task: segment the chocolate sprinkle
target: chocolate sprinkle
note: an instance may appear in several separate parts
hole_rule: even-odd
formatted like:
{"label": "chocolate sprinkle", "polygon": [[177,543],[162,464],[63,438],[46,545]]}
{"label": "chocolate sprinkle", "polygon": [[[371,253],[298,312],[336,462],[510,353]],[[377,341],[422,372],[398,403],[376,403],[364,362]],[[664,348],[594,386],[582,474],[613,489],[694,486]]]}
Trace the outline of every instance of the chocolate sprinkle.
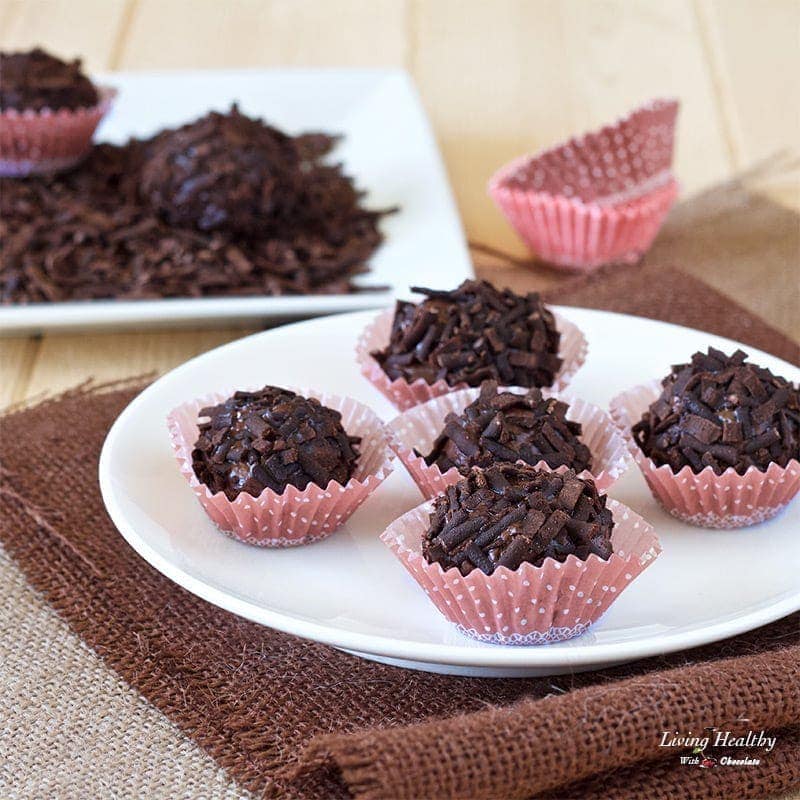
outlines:
{"label": "chocolate sprinkle", "polygon": [[545,307],[537,293],[520,296],[508,289],[500,291],[486,281],[466,280],[456,290],[444,291],[412,287],[412,291],[427,296],[420,304],[403,301],[397,302],[389,343],[384,350],[372,354],[392,380],[400,378],[410,382],[421,379],[431,384],[444,379],[450,386],[462,383],[477,387],[485,380],[495,380],[505,385],[528,386],[551,386],[563,362],[558,356],[560,337],[552,313]]}
{"label": "chocolate sprinkle", "polygon": [[[351,278],[367,271],[367,261],[382,239],[377,224],[383,213],[362,209],[361,197],[341,168],[319,161],[336,140],[322,133],[289,139],[234,110],[228,115],[212,114],[192,126],[161,133],[147,141],[132,140],[124,146],[98,145],[77,169],[60,175],[0,180],[0,302],[6,304],[111,298],[124,300],[175,297],[311,294],[357,291]],[[248,177],[204,174],[203,169],[242,169],[253,155],[248,144],[226,157],[219,150],[232,129],[242,137],[252,136],[255,128],[264,128],[258,142],[276,140],[262,174],[281,174],[260,197]],[[290,189],[283,186],[285,164],[275,167],[279,152],[296,154],[286,158],[297,166]],[[157,191],[154,164],[174,163]],[[264,223],[245,235],[238,229],[253,224],[254,214],[265,212]],[[185,174],[178,165],[180,145],[190,153]],[[181,205],[186,200],[186,211],[168,211],[169,203]],[[209,137],[205,143],[191,137],[199,130]],[[239,180],[241,197],[232,185]]]}
{"label": "chocolate sprinkle", "polygon": [[580,479],[572,470],[560,474],[523,465],[497,464],[485,470],[475,469],[435,500],[428,531],[423,535],[422,552],[428,563],[439,563],[444,570],[457,567],[464,576],[476,568],[490,576],[499,565],[515,571],[524,561],[539,567],[548,556],[563,563],[570,554],[584,561],[593,553],[605,561],[612,553],[611,535],[614,523],[604,495],[599,495],[593,481]]}
{"label": "chocolate sprinkle", "polygon": [[565,419],[569,404],[554,398],[544,399],[539,388],[532,388],[524,395],[498,391],[497,382],[489,381],[482,385],[479,397],[459,414],[450,413],[445,417],[443,429],[425,460],[428,465],[436,465],[443,473],[455,466],[461,474],[466,475],[472,467],[486,468],[497,462],[524,462],[532,466],[544,460],[551,468],[566,466],[578,472],[591,469],[592,457],[588,447],[579,440],[582,424]]}
{"label": "chocolate sprinkle", "polygon": [[66,62],[45,52],[39,47],[26,52],[0,53],[0,111],[15,110],[30,110],[34,111],[87,108],[97,104],[99,98],[95,86],[82,71],[81,60]]}
{"label": "chocolate sprinkle", "polygon": [[199,425],[199,436],[192,452],[193,468],[198,479],[214,493],[223,492],[232,501],[243,491],[257,498],[266,487],[280,494],[290,485],[302,490],[311,482],[324,489],[333,480],[344,486],[353,475],[358,456],[357,445],[361,438],[349,436],[342,426],[340,413],[323,405],[315,398],[304,398],[289,390],[267,386],[255,392],[238,391],[223,403],[200,410],[199,417],[209,419]]}
{"label": "chocolate sprinkle", "polygon": [[659,466],[666,464],[676,473],[688,465],[696,474],[709,465],[717,475],[731,467],[741,475],[753,466],[763,471],[773,462],[785,467],[791,459],[800,459],[800,392],[796,386],[766,369],[746,361],[747,355],[739,349],[730,356],[710,347],[707,353],[694,353],[690,363],[673,366],[670,374],[662,381],[663,391],[632,429],[633,436],[643,453]]}

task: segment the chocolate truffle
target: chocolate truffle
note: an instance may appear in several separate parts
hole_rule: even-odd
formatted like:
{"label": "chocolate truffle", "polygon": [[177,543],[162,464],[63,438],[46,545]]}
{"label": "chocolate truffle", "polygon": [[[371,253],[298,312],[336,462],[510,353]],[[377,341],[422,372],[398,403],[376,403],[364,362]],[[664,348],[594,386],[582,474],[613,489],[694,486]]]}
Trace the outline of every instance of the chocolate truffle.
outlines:
{"label": "chocolate truffle", "polygon": [[644,454],[659,466],[666,464],[676,473],[688,465],[696,474],[709,465],[717,475],[732,467],[741,475],[752,465],[763,471],[773,462],[785,467],[791,458],[800,459],[800,394],[797,387],[766,369],[746,361],[747,355],[739,349],[732,356],[710,347],[707,353],[696,352],[689,363],[673,366],[670,374],[662,380],[663,391],[632,429],[633,437]]}
{"label": "chocolate truffle", "polygon": [[311,482],[324,489],[331,480],[344,485],[352,477],[358,456],[356,446],[361,439],[348,435],[342,426],[340,413],[323,405],[315,398],[305,398],[285,389],[267,386],[256,392],[238,391],[223,403],[200,410],[200,417],[209,419],[199,425],[199,436],[192,451],[193,469],[198,479],[214,493],[223,492],[232,501],[243,491],[257,498],[266,487],[280,494],[290,485],[302,490]]}
{"label": "chocolate truffle", "polygon": [[605,561],[612,553],[611,535],[614,523],[604,495],[599,495],[593,481],[580,479],[572,470],[559,474],[527,465],[495,464],[485,470],[475,469],[435,500],[428,531],[423,535],[422,552],[428,563],[439,563],[444,570],[457,567],[464,576],[476,568],[490,576],[499,565],[515,570],[525,561],[539,567],[547,557],[563,562],[571,554],[584,561],[593,553]]}
{"label": "chocolate truffle", "polygon": [[465,476],[473,466],[485,468],[497,462],[524,462],[531,465],[544,461],[552,468],[566,466],[578,472],[591,468],[592,458],[588,447],[579,440],[582,424],[566,419],[568,404],[554,398],[544,399],[539,388],[532,388],[524,395],[498,391],[497,383],[492,381],[482,384],[479,397],[459,414],[449,413],[445,419],[444,429],[425,458],[427,465],[436,465],[444,473],[454,466]]}
{"label": "chocolate truffle", "polygon": [[80,60],[65,62],[38,48],[26,52],[0,53],[0,111],[15,110],[30,110],[34,111],[67,109],[72,110],[96,105],[99,98],[96,88],[86,75],[82,72]]}
{"label": "chocolate truffle", "polygon": [[258,120],[242,115],[235,104],[227,115],[213,112],[194,122],[156,137],[150,147],[141,172],[140,195],[170,225],[195,228],[201,231],[223,230],[246,234],[262,231],[277,217],[296,204],[300,179],[300,156],[292,138]]}
{"label": "chocolate truffle", "polygon": [[528,386],[551,386],[563,362],[558,355],[560,337],[552,313],[544,306],[537,292],[521,296],[508,289],[500,291],[485,281],[467,280],[452,292],[413,287],[412,291],[425,295],[426,299],[418,304],[402,301],[397,303],[389,344],[386,349],[372,354],[392,380],[400,378],[410,382],[421,379],[431,384],[443,378],[450,386],[462,383],[477,387],[485,380],[495,380],[505,385]]}

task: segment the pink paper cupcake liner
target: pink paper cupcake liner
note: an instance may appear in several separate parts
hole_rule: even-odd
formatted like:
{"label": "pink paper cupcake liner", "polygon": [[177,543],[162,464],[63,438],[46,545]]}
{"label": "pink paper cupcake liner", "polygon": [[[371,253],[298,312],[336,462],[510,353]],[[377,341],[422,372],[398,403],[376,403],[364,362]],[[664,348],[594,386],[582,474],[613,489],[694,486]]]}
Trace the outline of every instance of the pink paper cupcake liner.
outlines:
{"label": "pink paper cupcake liner", "polygon": [[94,132],[103,117],[110,109],[117,92],[110,87],[97,87],[100,98],[98,104],[89,108],[33,111],[29,110],[8,110],[0,113],[0,176],[23,177],[27,175],[54,172],[71,168],[89,153]]}
{"label": "pink paper cupcake liner", "polygon": [[[356,357],[364,376],[401,412],[435,398],[469,387],[464,382],[451,386],[443,380],[430,384],[421,379],[409,383],[402,379],[391,380],[371,353],[383,349],[389,341],[394,313],[392,308],[379,314],[363,331],[356,344]],[[588,343],[582,331],[574,324],[553,311],[557,328],[561,334],[559,353],[563,363],[551,389],[558,392],[566,387],[585,360],[588,350]]]}
{"label": "pink paper cupcake liner", "polygon": [[558,267],[588,271],[607,263],[635,263],[649,249],[678,193],[678,185],[671,172],[678,102],[671,100],[654,100],[616,123],[533,156],[522,157],[501,168],[489,181],[488,192],[527,246],[542,259]]}
{"label": "pink paper cupcake liner", "polygon": [[243,492],[232,502],[221,492],[214,494],[198,480],[192,467],[191,453],[198,434],[198,418],[200,409],[220,402],[233,393],[213,393],[183,404],[172,410],[167,419],[170,440],[180,469],[209,517],[221,531],[244,543],[267,547],[284,547],[308,544],[328,537],[343,524],[391,473],[393,456],[383,424],[371,410],[353,399],[319,392],[294,389],[301,395],[318,399],[321,403],[340,412],[343,426],[348,433],[362,438],[356,473],[344,486],[332,480],[325,489],[310,483],[303,491],[289,485],[281,495],[267,488],[257,498]]}
{"label": "pink paper cupcake liner", "polygon": [[427,527],[433,501],[428,501],[403,515],[390,525],[381,537],[443,615],[465,635],[487,643],[511,645],[537,645],[569,639],[582,633],[600,618],[624,589],[660,554],[661,548],[652,526],[625,506],[613,500],[608,500],[615,522],[612,538],[614,554],[605,562],[593,554],[584,562],[571,555],[562,563],[548,557],[539,568],[525,562],[515,571],[500,566],[490,577],[476,569],[464,578],[456,567],[444,571],[439,564],[429,564],[421,554],[421,539]]}
{"label": "pink paper cupcake liner", "polygon": [[773,463],[765,472],[751,466],[743,476],[730,467],[718,476],[709,466],[697,474],[687,465],[676,474],[668,465],[658,466],[642,452],[631,435],[631,428],[659,395],[662,388],[658,379],[649,383],[635,387],[615,397],[610,404],[611,416],[625,437],[631,452],[655,498],[669,514],[691,524],[711,528],[738,528],[760,523],[773,517],[787,505],[800,490],[800,462],[793,458],[785,468]]}
{"label": "pink paper cupcake liner", "polygon": [[[391,446],[409,472],[425,498],[430,499],[444,492],[448,486],[454,484],[463,477],[454,466],[443,474],[437,465],[428,466],[424,458],[415,453],[415,449],[424,454],[429,453],[435,440],[443,429],[446,416],[450,413],[460,414],[480,393],[480,388],[469,388],[436,398],[406,411],[387,425]],[[580,477],[593,479],[599,491],[605,492],[629,467],[629,457],[627,444],[608,415],[600,408],[585,401],[562,394],[557,396],[569,404],[568,419],[580,422],[583,430],[580,438],[589,448],[593,457],[593,473],[586,470],[580,473]],[[546,461],[541,461],[535,466],[548,469]],[[522,389],[514,387],[513,391],[523,393]],[[567,467],[560,467],[556,471],[563,472]],[[552,392],[545,393],[552,397]]]}

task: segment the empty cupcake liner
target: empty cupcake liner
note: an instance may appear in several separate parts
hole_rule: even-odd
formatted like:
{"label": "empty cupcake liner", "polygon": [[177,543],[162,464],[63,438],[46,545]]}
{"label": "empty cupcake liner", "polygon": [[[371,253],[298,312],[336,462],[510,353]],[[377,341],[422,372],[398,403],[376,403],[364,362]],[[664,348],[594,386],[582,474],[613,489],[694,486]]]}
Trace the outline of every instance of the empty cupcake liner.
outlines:
{"label": "empty cupcake liner", "polygon": [[793,458],[785,468],[773,463],[765,472],[751,466],[743,476],[730,467],[718,476],[709,466],[697,474],[687,465],[676,474],[668,465],[658,466],[642,452],[631,434],[631,428],[659,395],[662,389],[660,382],[656,380],[621,393],[611,401],[610,410],[612,418],[623,434],[631,452],[653,495],[666,511],[675,517],[695,526],[727,529],[749,526],[772,518],[788,504],[800,490],[800,462]]}
{"label": "empty cupcake liner", "polygon": [[213,393],[183,404],[172,410],[166,419],[170,438],[180,470],[210,518],[221,531],[242,542],[265,547],[284,547],[308,544],[328,537],[343,524],[391,473],[393,456],[383,424],[371,410],[353,399],[315,391],[293,389],[304,396],[317,398],[322,404],[341,412],[343,426],[349,434],[362,437],[356,473],[344,486],[332,480],[325,489],[310,483],[303,491],[289,485],[281,495],[267,488],[257,498],[243,492],[232,502],[221,492],[214,494],[196,478],[192,465],[191,453],[199,432],[198,419],[200,409],[220,402],[234,392]]}
{"label": "empty cupcake liner", "polygon": [[[443,474],[437,465],[429,466],[415,450],[425,454],[429,453],[435,440],[443,429],[446,416],[450,413],[459,414],[480,395],[480,388],[470,388],[448,394],[412,408],[397,417],[386,426],[392,448],[405,466],[426,499],[435,497],[463,477],[454,466]],[[593,479],[599,491],[604,492],[625,472],[629,465],[628,446],[610,418],[601,408],[582,400],[561,394],[555,395],[570,405],[566,418],[581,423],[583,431],[580,438],[589,448],[593,457],[593,471],[582,471],[580,477]],[[546,469],[550,468],[544,460],[534,466]],[[514,387],[512,391],[522,394],[526,390]],[[560,467],[556,471],[563,472],[568,468]],[[553,397],[552,392],[545,393]]]}
{"label": "empty cupcake liner", "polygon": [[437,564],[429,564],[421,554],[422,536],[427,529],[433,501],[427,501],[399,518],[388,527],[381,537],[439,610],[461,633],[483,642],[508,645],[536,645],[569,639],[583,632],[600,618],[624,589],[660,554],[661,548],[652,526],[625,506],[613,500],[608,500],[615,524],[612,536],[613,554],[606,562],[592,554],[585,562],[571,555],[562,563],[548,557],[539,568],[525,562],[515,571],[500,566],[491,576],[476,569],[464,577],[456,567],[445,571]]}
{"label": "empty cupcake liner", "polygon": [[117,92],[112,87],[98,87],[99,101],[95,106],[71,110],[67,109],[34,111],[30,110],[7,110],[0,113],[0,176],[23,177],[27,175],[61,171],[72,167],[89,153],[94,132],[103,117],[110,109]]}
{"label": "empty cupcake liner", "polygon": [[655,100],[611,125],[537,154],[516,159],[499,170],[489,181],[488,192],[527,246],[543,260],[558,267],[588,271],[608,263],[634,263],[649,249],[678,193],[678,184],[671,172],[678,102],[672,100]]}
{"label": "empty cupcake liner", "polygon": [[[371,354],[386,347],[389,341],[395,309],[389,309],[379,314],[363,331],[356,344],[356,357],[364,376],[400,411],[405,411],[429,400],[469,387],[463,382],[451,386],[443,380],[430,384],[420,378],[411,383],[401,379],[390,380],[377,361]],[[559,391],[566,387],[585,360],[588,350],[588,343],[582,331],[574,324],[553,311],[557,329],[561,334],[559,353],[563,363],[551,389]]]}

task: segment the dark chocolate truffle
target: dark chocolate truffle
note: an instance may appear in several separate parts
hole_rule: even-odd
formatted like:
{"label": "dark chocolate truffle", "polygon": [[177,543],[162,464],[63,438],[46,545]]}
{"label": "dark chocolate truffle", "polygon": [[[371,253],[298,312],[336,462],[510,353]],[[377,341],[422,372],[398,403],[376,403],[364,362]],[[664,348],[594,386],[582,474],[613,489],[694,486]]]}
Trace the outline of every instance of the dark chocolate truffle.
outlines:
{"label": "dark chocolate truffle", "polygon": [[80,60],[65,62],[38,48],[26,52],[0,53],[0,111],[15,110],[30,110],[34,111],[67,109],[72,110],[96,105],[99,98],[96,88],[86,75],[82,72]]}
{"label": "dark chocolate truffle", "polygon": [[742,475],[751,465],[763,471],[773,462],[785,467],[790,459],[800,459],[800,394],[798,387],[768,370],[746,361],[747,355],[739,349],[732,356],[710,347],[707,353],[696,352],[689,363],[673,366],[670,374],[662,380],[663,392],[632,428],[633,436],[643,453],[659,466],[666,464],[676,473],[688,465],[696,474],[709,465],[717,475],[730,467]]}
{"label": "dark chocolate truffle", "polygon": [[499,565],[515,570],[525,561],[539,567],[547,557],[563,562],[571,554],[584,561],[593,553],[605,561],[612,553],[611,535],[614,523],[604,495],[599,495],[593,481],[580,479],[571,471],[560,474],[523,465],[497,464],[485,470],[475,469],[435,500],[428,531],[423,535],[422,552],[428,563],[439,563],[444,570],[457,567],[464,576],[476,568],[490,576]]}
{"label": "dark chocolate truffle", "polygon": [[293,139],[274,128],[240,113],[235,105],[228,114],[212,112],[197,121],[162,134],[153,141],[142,169],[140,191],[143,199],[171,225],[195,228],[202,231],[224,230],[247,234],[265,230],[269,223],[296,203],[300,179],[300,155]]}
{"label": "dark chocolate truffle", "polygon": [[500,291],[485,281],[467,280],[452,292],[413,287],[413,291],[427,296],[418,304],[398,300],[388,347],[373,354],[391,380],[401,378],[409,382],[420,379],[432,384],[441,379],[452,385],[463,383],[478,387],[485,380],[495,380],[505,385],[528,386],[551,386],[563,362],[558,355],[560,337],[553,315],[544,305],[536,292],[521,296],[508,289]]}
{"label": "dark chocolate truffle", "polygon": [[340,413],[323,405],[315,398],[305,398],[285,389],[267,386],[256,392],[238,391],[224,402],[201,410],[200,417],[209,419],[199,425],[199,436],[192,452],[193,468],[198,479],[214,493],[223,492],[232,501],[243,491],[257,498],[266,487],[280,494],[290,485],[302,490],[311,482],[324,489],[331,480],[344,485],[352,477],[358,457],[357,445],[361,439],[348,435],[342,426]]}
{"label": "dark chocolate truffle", "polygon": [[579,440],[582,429],[580,423],[567,420],[566,413],[569,407],[565,402],[552,398],[544,399],[539,388],[532,388],[524,395],[498,391],[497,382],[487,382],[482,385],[479,397],[457,415],[450,412],[445,419],[444,428],[425,460],[428,465],[436,464],[443,473],[455,466],[464,476],[473,467],[489,468],[493,463],[522,461],[533,466],[543,460],[552,468],[566,466],[578,472],[591,469],[592,457],[588,447]]}

